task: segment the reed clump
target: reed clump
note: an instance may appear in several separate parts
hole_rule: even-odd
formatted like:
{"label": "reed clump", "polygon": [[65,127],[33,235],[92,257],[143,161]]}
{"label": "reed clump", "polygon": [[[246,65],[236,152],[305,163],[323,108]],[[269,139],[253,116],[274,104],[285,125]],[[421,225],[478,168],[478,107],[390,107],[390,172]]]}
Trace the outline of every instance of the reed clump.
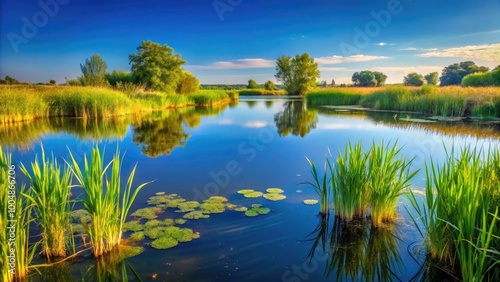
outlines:
{"label": "reed clump", "polygon": [[59,165],[56,158],[52,155],[50,159],[45,156],[45,152],[42,146],[41,163],[37,156],[32,164],[30,171],[21,163],[21,170],[31,183],[30,196],[29,198],[34,206],[37,222],[42,234],[42,246],[44,254],[49,260],[53,258],[66,256],[71,234],[69,229],[71,218],[70,196],[71,184],[71,172],[69,168],[64,168]]}
{"label": "reed clump", "polygon": [[499,199],[500,179],[498,174],[500,162],[500,151],[497,147],[486,150],[473,148],[466,146],[456,153],[453,147],[447,154],[445,162],[440,165],[433,161],[426,165],[427,181],[424,200],[421,204],[412,192],[409,196],[411,206],[416,213],[413,219],[424,240],[429,256],[440,261],[453,265],[460,270],[463,281],[497,281],[500,277],[500,271],[498,267],[500,260],[499,245],[500,247],[499,208],[498,203]]}
{"label": "reed clump", "polygon": [[[121,242],[122,235],[126,218],[133,202],[139,192],[147,183],[142,184],[132,190],[132,183],[135,175],[136,167],[134,167],[128,178],[123,190],[120,176],[122,169],[121,165],[122,161],[118,148],[112,160],[106,165],[104,161],[104,154],[97,146],[91,152],[90,161],[84,156],[83,170],[70,151],[71,163],[71,169],[79,184],[84,189],[84,198],[82,201],[84,208],[91,216],[91,225],[84,225],[89,235],[94,256],[98,257],[118,247]],[[108,173],[108,169],[112,170]]]}

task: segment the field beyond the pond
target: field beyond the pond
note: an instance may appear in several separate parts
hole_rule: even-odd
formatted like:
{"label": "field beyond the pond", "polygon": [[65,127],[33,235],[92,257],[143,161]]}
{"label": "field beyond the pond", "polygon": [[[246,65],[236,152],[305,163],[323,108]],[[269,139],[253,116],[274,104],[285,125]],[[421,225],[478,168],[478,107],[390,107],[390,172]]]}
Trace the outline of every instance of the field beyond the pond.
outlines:
{"label": "field beyond the pond", "polygon": [[422,87],[394,86],[364,88],[366,87],[340,88],[331,88],[311,92],[306,95],[307,105],[313,107],[332,105],[360,105],[368,108],[377,110],[418,112],[424,114],[447,117],[468,117],[491,118],[500,118],[500,87],[476,87],[472,88],[457,86],[442,87],[426,85]]}
{"label": "field beyond the pond", "polygon": [[187,95],[175,94],[169,94],[158,92],[135,91],[131,94],[108,88],[69,86],[0,86],[0,124],[31,120],[46,117],[64,117],[97,118],[125,115],[140,112],[148,112],[173,108],[180,108],[190,106],[210,106],[228,102],[238,99],[238,93],[220,90],[201,90],[196,93]]}

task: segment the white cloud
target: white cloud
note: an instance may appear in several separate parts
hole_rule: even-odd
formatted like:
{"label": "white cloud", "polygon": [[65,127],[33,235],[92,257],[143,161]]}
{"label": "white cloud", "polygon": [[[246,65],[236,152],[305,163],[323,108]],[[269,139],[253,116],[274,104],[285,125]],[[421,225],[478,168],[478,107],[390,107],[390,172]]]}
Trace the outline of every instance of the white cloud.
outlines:
{"label": "white cloud", "polygon": [[483,61],[496,63],[500,62],[500,43],[495,44],[472,45],[449,48],[441,50],[436,49],[425,53],[419,54],[417,56],[426,58],[433,57],[452,57],[457,58],[474,60],[474,59]]}
{"label": "white cloud", "polygon": [[257,121],[250,121],[245,123],[244,126],[244,127],[251,128],[262,128],[267,126],[269,124],[265,121],[255,120]]}
{"label": "white cloud", "polygon": [[383,46],[387,45],[387,43],[383,42],[379,42],[377,45],[382,47]]}
{"label": "white cloud", "polygon": [[319,64],[329,65],[330,64],[337,64],[353,62],[365,62],[369,61],[385,59],[389,58],[390,57],[382,56],[365,55],[359,54],[361,55],[355,55],[347,57],[339,56],[335,55],[328,57],[323,57],[315,58],[315,62]]}
{"label": "white cloud", "polygon": [[425,52],[430,51],[435,51],[439,49],[437,48],[423,48],[407,47],[409,48],[398,49],[401,51],[427,51]]}
{"label": "white cloud", "polygon": [[239,69],[262,68],[270,68],[275,66],[275,60],[268,60],[261,58],[244,58],[246,59],[241,59],[229,61],[221,61],[215,62],[209,65],[187,65],[186,67],[190,69],[201,70],[207,70],[230,69]]}

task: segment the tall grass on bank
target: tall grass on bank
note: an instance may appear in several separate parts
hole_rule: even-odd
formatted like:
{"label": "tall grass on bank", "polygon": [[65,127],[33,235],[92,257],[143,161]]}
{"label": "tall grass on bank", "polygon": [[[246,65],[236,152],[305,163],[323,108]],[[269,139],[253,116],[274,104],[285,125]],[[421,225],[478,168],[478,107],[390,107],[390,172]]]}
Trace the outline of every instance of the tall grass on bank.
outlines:
{"label": "tall grass on bank", "polygon": [[[17,189],[14,179],[8,177],[13,175],[8,172],[12,168],[11,155],[4,153],[0,146],[0,243],[0,259],[1,281],[22,281],[28,274],[28,268],[33,258],[38,244],[34,244],[30,249],[29,243],[32,206],[27,200],[25,196],[27,192],[24,184],[21,188]],[[9,191],[16,191],[15,195],[10,194]],[[10,185],[14,185],[14,190],[9,189]],[[15,217],[11,218],[9,213],[13,213]],[[14,223],[7,220],[16,220]],[[11,249],[15,250],[11,254]]]}
{"label": "tall grass on bank", "polygon": [[372,224],[377,227],[382,226],[383,222],[389,222],[397,218],[397,201],[401,195],[405,194],[406,190],[410,185],[409,182],[415,175],[417,171],[411,172],[410,168],[412,160],[408,161],[400,155],[401,148],[397,149],[397,141],[392,146],[389,144],[385,145],[383,141],[380,146],[374,143],[369,151],[368,162],[368,186],[369,202],[371,209],[371,216]]}
{"label": "tall grass on bank", "polygon": [[42,237],[42,246],[45,256],[49,259],[59,257],[65,257],[67,254],[67,246],[70,241],[70,232],[69,228],[71,221],[70,192],[71,186],[71,172],[69,168],[62,168],[53,155],[50,159],[46,157],[42,146],[41,162],[40,163],[37,156],[31,166],[31,173],[22,163],[20,168],[29,180],[31,184],[31,195],[29,198],[35,207],[36,220],[41,229]]}
{"label": "tall grass on bank", "polygon": [[[429,254],[432,258],[456,265],[456,269],[460,270],[463,281],[498,281],[500,277],[500,271],[498,267],[500,260],[499,244],[500,240],[500,229],[498,224],[500,177],[498,173],[500,162],[500,150],[496,148],[485,151],[468,146],[463,148],[456,155],[453,148],[447,152],[446,160],[441,166],[432,161],[426,165],[427,182],[424,201],[421,205],[413,193],[408,196],[412,207],[416,212],[418,217],[412,217],[419,231],[422,235]],[[422,230],[418,222],[423,224]]]}
{"label": "tall grass on bank", "polygon": [[439,87],[427,85],[420,88],[414,87],[405,87],[401,86],[389,87],[384,89],[362,97],[359,103],[363,106],[379,110],[412,111],[426,114],[453,117],[471,116],[478,117],[500,117],[500,87],[494,87],[463,88],[458,86]]}
{"label": "tall grass on bank", "polygon": [[369,88],[364,89],[354,88],[333,88],[331,89],[314,91],[307,94],[305,98],[309,107],[312,107],[324,105],[357,105],[362,97],[368,93]]}
{"label": "tall grass on bank", "polygon": [[268,96],[272,96],[285,95],[288,93],[284,90],[273,90],[255,89],[243,89],[245,90],[240,90],[238,91],[239,95],[246,96],[259,96],[263,95]]}
{"label": "tall grass on bank", "polygon": [[156,92],[139,92],[131,96],[119,91],[109,88],[66,86],[0,86],[0,124],[2,124],[53,116],[64,117],[102,118],[146,111],[157,111],[169,108],[176,108],[188,106],[206,106],[238,99],[237,93],[228,93],[224,91],[201,91],[195,94],[187,95],[171,94]]}
{"label": "tall grass on bank", "polygon": [[[120,199],[121,191],[121,182],[120,178],[121,168],[121,160],[118,148],[113,159],[106,166],[104,162],[104,151],[102,154],[97,146],[91,150],[90,162],[85,155],[84,158],[83,170],[70,152],[71,161],[73,174],[84,191],[85,198],[82,200],[84,208],[91,216],[91,224],[86,226],[90,239],[94,256],[98,257],[114,249],[120,244],[122,233],[122,228],[129,210],[138,193],[146,184],[146,183],[140,185],[133,191],[132,184],[134,178],[136,167],[131,172],[126,183],[122,198]],[[107,177],[107,170],[112,165],[108,181]]]}

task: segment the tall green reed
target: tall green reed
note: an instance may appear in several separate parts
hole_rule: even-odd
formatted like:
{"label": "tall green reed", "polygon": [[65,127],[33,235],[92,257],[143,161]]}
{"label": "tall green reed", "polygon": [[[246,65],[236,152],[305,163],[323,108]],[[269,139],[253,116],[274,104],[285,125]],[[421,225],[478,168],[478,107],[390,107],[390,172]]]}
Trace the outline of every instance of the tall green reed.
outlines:
{"label": "tall green reed", "polygon": [[[104,162],[104,154],[97,146],[92,149],[90,161],[84,156],[83,170],[70,151],[70,154],[73,174],[84,191],[84,198],[82,201],[84,208],[91,216],[91,224],[86,226],[90,239],[94,256],[98,257],[118,247],[121,241],[122,232],[122,228],[130,208],[138,193],[148,183],[143,183],[133,190],[132,185],[136,169],[136,165],[129,176],[123,192],[121,185],[121,162],[119,150],[117,149],[114,157],[106,166]],[[107,176],[107,170],[111,165],[111,172],[108,181]]]}
{"label": "tall green reed", "polygon": [[34,206],[37,222],[41,229],[42,237],[42,247],[46,257],[49,259],[57,257],[64,257],[67,255],[68,245],[71,241],[69,228],[71,220],[70,194],[71,186],[71,172],[69,168],[63,168],[58,164],[57,160],[53,155],[50,159],[46,157],[44,150],[42,146],[41,163],[37,156],[31,166],[31,173],[22,163],[20,168],[29,180],[31,184],[31,191],[29,199],[31,199]]}
{"label": "tall green reed", "polygon": [[320,205],[320,212],[323,216],[328,214],[330,206],[330,195],[331,189],[329,180],[327,181],[328,172],[327,171],[327,165],[329,170],[331,170],[331,164],[327,157],[326,159],[324,169],[323,177],[319,176],[315,163],[311,160],[306,157],[308,162],[311,167],[311,174],[315,182],[306,182],[303,184],[308,184],[313,187],[320,199],[319,201]]}

